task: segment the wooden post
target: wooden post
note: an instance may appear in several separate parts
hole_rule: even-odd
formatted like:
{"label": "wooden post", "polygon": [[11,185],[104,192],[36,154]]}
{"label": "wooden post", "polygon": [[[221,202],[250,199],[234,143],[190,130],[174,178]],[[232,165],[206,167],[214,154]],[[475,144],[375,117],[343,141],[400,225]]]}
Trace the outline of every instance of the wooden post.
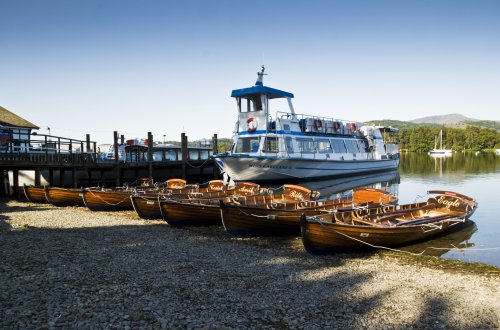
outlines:
{"label": "wooden post", "polygon": [[65,169],[61,167],[59,169],[59,185],[60,187],[64,187],[65,182],[64,178],[65,176]]}
{"label": "wooden post", "polygon": [[13,194],[14,198],[19,199],[19,171],[16,169],[14,169],[13,172]]}
{"label": "wooden post", "polygon": [[187,141],[187,137],[184,132],[181,135],[181,150],[182,170],[182,179],[187,180],[186,178],[187,176],[187,162],[188,158]]}
{"label": "wooden post", "polygon": [[[86,152],[90,152],[90,134],[86,134]],[[83,152],[83,147],[82,149],[82,154]]]}
{"label": "wooden post", "polygon": [[[120,164],[119,160],[118,143],[118,132],[116,131],[114,131],[114,156],[115,160],[116,178],[116,185],[117,187],[121,186],[121,177],[120,179],[121,173]],[[122,134],[122,138],[123,140],[123,136]]]}
{"label": "wooden post", "polygon": [[149,179],[153,179],[153,136],[151,132],[148,132],[148,149],[147,153],[148,169]]}
{"label": "wooden post", "polygon": [[76,168],[73,166],[71,170],[72,182],[72,186],[73,188],[77,188],[78,186],[76,171]]}
{"label": "wooden post", "polygon": [[[35,186],[41,186],[41,169],[37,167],[35,170],[34,177],[35,183],[34,181]],[[52,177],[50,177],[50,180],[49,185],[52,185]],[[15,182],[15,179],[14,180]]]}
{"label": "wooden post", "polygon": [[[214,134],[212,138],[212,146],[213,150],[212,154],[215,155],[218,153],[218,139],[217,134]],[[212,167],[213,165],[213,177],[216,178],[217,178],[219,174],[218,167],[216,163],[216,161],[213,157],[212,161],[213,161]]]}

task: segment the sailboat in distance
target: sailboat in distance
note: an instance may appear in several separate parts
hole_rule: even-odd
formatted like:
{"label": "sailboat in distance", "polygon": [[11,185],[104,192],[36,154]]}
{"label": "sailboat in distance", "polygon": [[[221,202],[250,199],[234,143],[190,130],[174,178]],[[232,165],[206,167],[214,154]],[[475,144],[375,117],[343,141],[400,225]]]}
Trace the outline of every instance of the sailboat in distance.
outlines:
{"label": "sailboat in distance", "polygon": [[[443,130],[440,130],[440,132],[439,136],[436,136],[435,139],[435,145],[433,150],[432,148],[429,152],[430,155],[436,155],[451,156],[452,154],[452,150],[450,149],[443,148]],[[439,139],[439,148],[437,148],[438,142]]]}

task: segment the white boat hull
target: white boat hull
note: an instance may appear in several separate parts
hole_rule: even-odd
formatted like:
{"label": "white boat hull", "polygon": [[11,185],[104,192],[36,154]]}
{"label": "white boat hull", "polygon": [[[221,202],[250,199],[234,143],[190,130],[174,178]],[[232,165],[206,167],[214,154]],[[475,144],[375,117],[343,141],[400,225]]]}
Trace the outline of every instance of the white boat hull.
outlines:
{"label": "white boat hull", "polygon": [[374,160],[355,160],[351,161],[290,159],[277,159],[250,157],[232,156],[220,156],[215,159],[222,172],[227,173],[229,177],[235,181],[263,181],[282,180],[299,179],[303,180],[320,178],[325,177],[334,177],[390,170],[398,167],[399,163],[399,159]]}

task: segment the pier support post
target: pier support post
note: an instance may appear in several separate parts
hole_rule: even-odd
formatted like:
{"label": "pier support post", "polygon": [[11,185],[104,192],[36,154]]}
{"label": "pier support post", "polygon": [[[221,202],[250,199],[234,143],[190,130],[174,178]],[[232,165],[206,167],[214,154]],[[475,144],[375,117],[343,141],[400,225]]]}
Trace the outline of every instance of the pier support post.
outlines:
{"label": "pier support post", "polygon": [[151,132],[148,132],[148,146],[147,155],[148,167],[148,171],[149,179],[153,179],[153,136]]}
{"label": "pier support post", "polygon": [[[217,134],[214,134],[212,138],[212,146],[213,150],[212,154],[215,155],[218,153],[218,138]],[[217,164],[216,163],[215,159],[213,159],[213,177],[214,179],[218,177],[218,173],[219,173]]]}
{"label": "pier support post", "polygon": [[[37,186],[41,186],[41,170],[38,166],[35,170],[34,175],[34,185]],[[52,170],[50,170],[50,180],[49,184],[52,185],[53,176],[52,174]]]}
{"label": "pier support post", "polygon": [[[86,134],[86,152],[90,152],[90,134]],[[83,154],[83,149],[82,152]]]}
{"label": "pier support post", "polygon": [[15,169],[13,171],[13,196],[15,199],[19,199],[19,170]]}
{"label": "pier support post", "polygon": [[[118,132],[116,131],[114,131],[114,156],[115,160],[116,178],[116,185],[117,187],[121,186],[121,171],[119,159],[118,144]],[[121,138],[123,142],[123,140],[124,138],[122,134]]]}
{"label": "pier support post", "polygon": [[188,140],[186,135],[184,134],[186,133],[182,133],[181,136],[181,143],[182,169],[182,179],[187,180],[187,168],[188,152],[187,148]]}

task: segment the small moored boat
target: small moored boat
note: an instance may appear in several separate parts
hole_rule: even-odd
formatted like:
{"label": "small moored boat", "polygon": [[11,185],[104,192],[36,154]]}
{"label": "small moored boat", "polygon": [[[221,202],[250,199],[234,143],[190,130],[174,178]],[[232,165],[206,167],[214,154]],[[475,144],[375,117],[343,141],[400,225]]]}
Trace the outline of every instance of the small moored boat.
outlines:
{"label": "small moored boat", "polygon": [[140,218],[145,219],[161,219],[161,214],[159,204],[160,201],[170,199],[185,199],[208,198],[221,198],[232,195],[234,192],[234,186],[228,186],[227,182],[220,180],[210,180],[206,186],[207,187],[195,188],[185,188],[185,185],[180,185],[178,189],[173,190],[167,181],[166,189],[159,192],[146,192],[142,191],[132,194],[130,198],[134,209]]}
{"label": "small moored boat", "polygon": [[306,250],[311,253],[319,253],[371,248],[399,246],[427,239],[434,236],[442,234],[469,221],[469,217],[474,213],[478,205],[475,200],[467,196],[453,192],[445,191],[429,191],[428,194],[436,195],[421,203],[396,205],[391,208],[386,207],[334,212],[330,214],[310,216],[303,215],[301,221],[302,240]]}
{"label": "small moored boat", "polygon": [[162,218],[171,225],[186,225],[199,224],[208,225],[221,223],[220,206],[219,201],[223,198],[236,198],[240,196],[253,196],[262,194],[267,192],[267,189],[261,188],[258,184],[250,182],[236,182],[234,190],[230,192],[229,197],[225,196],[221,196],[205,198],[175,199],[160,200],[160,210]]}
{"label": "small moored boat", "polygon": [[45,194],[47,201],[53,205],[58,206],[84,206],[83,197],[82,199],[83,193],[83,189],[73,188],[49,187],[45,187]]}
{"label": "small moored boat", "polygon": [[[300,224],[301,214],[314,215],[338,210],[389,204],[397,202],[397,198],[383,190],[372,188],[363,188],[353,189],[353,197],[318,201],[307,198],[313,194],[301,195],[293,194],[297,186],[289,185],[284,185],[284,197],[273,195],[249,197],[243,197],[236,199],[228,199],[221,202],[221,212],[223,224],[228,233],[239,236],[268,235],[279,235],[300,234]],[[291,188],[292,194],[287,192]]]}
{"label": "small moored boat", "polygon": [[25,183],[24,188],[24,192],[25,196],[28,200],[29,201],[35,203],[46,203],[48,202],[45,195],[45,191],[43,186],[39,186],[27,185]]}

